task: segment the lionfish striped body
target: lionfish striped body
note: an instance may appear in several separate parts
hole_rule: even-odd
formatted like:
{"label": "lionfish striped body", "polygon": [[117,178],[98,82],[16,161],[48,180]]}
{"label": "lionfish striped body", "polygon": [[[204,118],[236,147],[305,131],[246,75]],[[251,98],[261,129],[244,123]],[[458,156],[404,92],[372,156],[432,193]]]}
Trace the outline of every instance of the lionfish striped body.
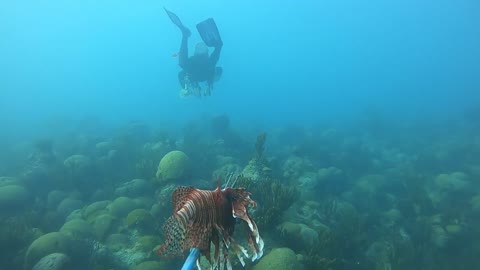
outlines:
{"label": "lionfish striped body", "polygon": [[[264,243],[259,234],[257,226],[248,213],[248,206],[256,206],[255,202],[249,198],[251,194],[242,188],[229,188],[210,190],[202,190],[191,187],[179,187],[174,192],[172,198],[174,207],[172,216],[168,218],[163,228],[166,239],[165,243],[156,252],[161,256],[169,257],[182,255],[186,251],[192,248],[200,249],[201,254],[207,258],[211,265],[211,269],[232,269],[229,253],[230,249],[236,254],[240,262],[245,265],[244,258],[248,258],[254,261],[262,256]],[[247,234],[248,250],[237,243],[233,237],[236,219],[240,219],[244,222]],[[213,262],[211,256],[211,243],[215,246]]]}

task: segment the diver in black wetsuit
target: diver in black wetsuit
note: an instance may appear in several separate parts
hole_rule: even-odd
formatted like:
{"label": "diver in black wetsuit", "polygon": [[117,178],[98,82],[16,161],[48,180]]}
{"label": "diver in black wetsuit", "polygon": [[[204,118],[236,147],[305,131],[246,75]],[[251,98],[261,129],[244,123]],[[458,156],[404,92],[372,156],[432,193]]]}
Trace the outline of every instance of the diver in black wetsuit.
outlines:
{"label": "diver in black wetsuit", "polygon": [[[179,59],[179,64],[182,69],[178,75],[179,82],[182,88],[181,95],[186,96],[193,94],[199,97],[202,93],[200,85],[201,82],[206,82],[207,86],[203,93],[206,96],[210,96],[213,83],[220,78],[222,72],[222,68],[216,66],[219,59],[223,43],[220,37],[215,23],[212,19],[208,19],[196,25],[201,36],[205,43],[201,42],[196,45],[194,55],[189,58],[188,51],[188,39],[191,34],[190,30],[182,24],[178,17],[170,11],[166,10],[168,15],[174,24],[178,26],[182,33],[182,38],[180,50],[178,55]],[[207,46],[214,47],[214,51],[209,55]]]}
{"label": "diver in black wetsuit", "polygon": [[207,82],[207,87],[204,92],[204,95],[210,96],[214,81],[218,80],[222,72],[222,67],[215,67],[219,59],[222,45],[217,46],[210,56],[208,53],[208,48],[205,43],[201,42],[196,45],[194,55],[188,58],[188,39],[189,35],[182,31],[182,39],[180,51],[178,56],[179,58],[179,65],[183,70],[178,73],[178,77],[182,90],[182,95],[188,95],[193,91],[194,95],[199,96],[201,93],[200,82]]}

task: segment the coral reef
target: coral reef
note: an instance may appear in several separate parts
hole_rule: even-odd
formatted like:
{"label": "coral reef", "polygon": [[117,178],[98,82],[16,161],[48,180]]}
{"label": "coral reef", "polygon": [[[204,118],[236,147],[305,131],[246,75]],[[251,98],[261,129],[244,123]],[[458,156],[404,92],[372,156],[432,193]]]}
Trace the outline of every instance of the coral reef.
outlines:
{"label": "coral reef", "polygon": [[[212,186],[212,175],[223,183],[233,175],[242,174],[236,181],[227,182],[235,188],[246,188],[258,206],[248,210],[262,234],[267,250],[273,250],[257,263],[246,262],[246,269],[358,269],[382,269],[468,270],[477,268],[480,246],[476,241],[480,236],[480,165],[480,140],[478,124],[466,119],[436,123],[387,121],[373,112],[360,116],[362,120],[353,125],[337,125],[336,121],[323,122],[311,127],[297,123],[293,126],[269,128],[248,124],[235,126],[226,113],[212,117],[203,114],[183,127],[161,126],[155,131],[142,122],[130,122],[118,128],[106,128],[90,117],[63,134],[54,132],[44,139],[29,138],[7,142],[1,141],[0,170],[0,269],[19,270],[43,269],[72,270],[124,270],[179,269],[183,258],[167,262],[155,256],[160,244],[170,240],[162,237],[160,226],[178,205],[172,203],[172,195],[179,185],[194,186],[202,190]],[[171,226],[170,233],[179,232],[181,227]],[[240,262],[233,262],[233,269],[240,269]],[[186,249],[178,251],[179,255],[185,255]]]}
{"label": "coral reef", "polygon": [[259,160],[260,161],[263,157],[263,153],[265,149],[266,135],[266,133],[264,132],[260,134],[257,137],[255,145],[255,159]]}
{"label": "coral reef", "polygon": [[235,186],[246,188],[248,190],[252,190],[252,194],[257,200],[257,207],[251,214],[256,218],[258,226],[261,228],[274,228],[278,224],[282,217],[284,211],[286,211],[298,198],[298,191],[293,187],[287,186],[274,179],[265,179],[253,180],[250,178],[243,176],[239,176]]}

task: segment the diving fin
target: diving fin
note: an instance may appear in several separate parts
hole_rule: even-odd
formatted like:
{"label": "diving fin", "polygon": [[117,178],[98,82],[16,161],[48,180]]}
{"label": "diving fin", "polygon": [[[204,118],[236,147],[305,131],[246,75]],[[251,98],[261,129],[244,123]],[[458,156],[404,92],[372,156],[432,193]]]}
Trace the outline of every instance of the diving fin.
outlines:
{"label": "diving fin", "polygon": [[168,10],[164,7],[164,9],[171,21],[184,33],[190,34],[190,32],[188,28],[184,26],[179,17],[174,13]]}
{"label": "diving fin", "polygon": [[212,18],[209,18],[197,24],[196,27],[202,39],[207,46],[212,47],[218,47],[223,45],[218,29],[215,22]]}

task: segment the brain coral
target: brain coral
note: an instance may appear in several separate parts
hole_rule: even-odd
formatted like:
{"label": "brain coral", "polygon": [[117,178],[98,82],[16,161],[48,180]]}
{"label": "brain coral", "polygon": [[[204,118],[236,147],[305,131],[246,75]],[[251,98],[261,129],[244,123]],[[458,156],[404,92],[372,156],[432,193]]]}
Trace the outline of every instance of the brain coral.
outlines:
{"label": "brain coral", "polygon": [[158,168],[156,175],[161,181],[176,180],[186,176],[188,172],[189,168],[189,158],[184,152],[180,151],[171,151],[164,156],[159,163]]}

